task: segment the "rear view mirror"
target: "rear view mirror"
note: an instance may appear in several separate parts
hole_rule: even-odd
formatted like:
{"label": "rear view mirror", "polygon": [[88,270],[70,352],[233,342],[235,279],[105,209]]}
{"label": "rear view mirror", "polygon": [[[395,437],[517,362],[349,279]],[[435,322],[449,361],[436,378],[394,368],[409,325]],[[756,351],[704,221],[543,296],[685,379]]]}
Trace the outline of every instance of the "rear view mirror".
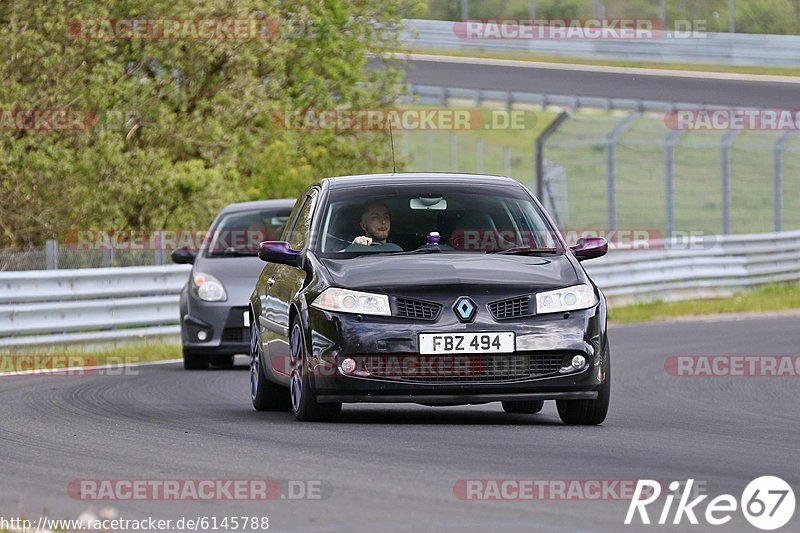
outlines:
{"label": "rear view mirror", "polygon": [[608,244],[605,238],[597,237],[592,237],[590,238],[582,238],[577,241],[576,245],[570,247],[570,249],[579,261],[600,257],[606,254],[608,250]]}
{"label": "rear view mirror", "polygon": [[413,210],[447,210],[447,201],[441,197],[421,197],[410,199],[410,208]]}
{"label": "rear view mirror", "polygon": [[174,250],[173,251],[170,256],[172,261],[177,264],[193,264],[195,260],[196,256],[195,252],[186,247],[181,247]]}
{"label": "rear view mirror", "polygon": [[264,241],[259,244],[258,256],[262,261],[297,266],[297,259],[299,252],[291,249],[287,241]]}

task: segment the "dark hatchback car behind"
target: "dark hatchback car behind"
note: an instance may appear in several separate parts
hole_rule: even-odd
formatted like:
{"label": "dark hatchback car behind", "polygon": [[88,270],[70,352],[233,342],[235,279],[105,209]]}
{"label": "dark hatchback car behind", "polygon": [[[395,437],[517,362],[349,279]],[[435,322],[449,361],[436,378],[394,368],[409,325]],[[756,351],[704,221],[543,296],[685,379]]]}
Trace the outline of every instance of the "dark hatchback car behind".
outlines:
{"label": "dark hatchback car behind", "polygon": [[234,354],[249,354],[250,326],[248,308],[248,298],[265,264],[257,257],[258,245],[262,241],[280,238],[295,200],[281,199],[230,204],[217,215],[198,252],[182,247],[172,252],[172,260],[177,263],[192,263],[193,267],[180,297],[181,334],[185,369],[206,369],[211,364],[224,367],[232,367]]}

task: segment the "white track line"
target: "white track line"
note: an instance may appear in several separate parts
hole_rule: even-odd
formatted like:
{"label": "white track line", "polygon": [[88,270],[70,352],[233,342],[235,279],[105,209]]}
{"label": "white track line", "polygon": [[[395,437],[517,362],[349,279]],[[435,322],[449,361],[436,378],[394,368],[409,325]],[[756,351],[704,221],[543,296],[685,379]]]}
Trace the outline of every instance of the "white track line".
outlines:
{"label": "white track line", "polygon": [[520,68],[541,69],[606,73],[636,76],[651,76],[719,80],[795,84],[800,84],[800,76],[758,75],[734,73],[694,71],[644,68],[602,66],[581,64],[557,63],[517,60],[470,57],[433,55],[413,53],[393,53],[389,56],[400,59],[427,61],[446,63],[511,67]]}
{"label": "white track line", "polygon": [[[153,361],[136,363],[127,363],[122,365],[116,364],[112,364],[96,366],[80,367],[70,367],[50,369],[27,370],[21,371],[0,373],[0,377],[4,377],[19,376],[61,373],[65,373],[79,371],[92,371],[104,369],[109,369],[130,368],[144,366],[170,364],[182,362],[182,359],[172,359],[168,360]],[[4,357],[46,357],[41,355],[0,355],[0,360]]]}

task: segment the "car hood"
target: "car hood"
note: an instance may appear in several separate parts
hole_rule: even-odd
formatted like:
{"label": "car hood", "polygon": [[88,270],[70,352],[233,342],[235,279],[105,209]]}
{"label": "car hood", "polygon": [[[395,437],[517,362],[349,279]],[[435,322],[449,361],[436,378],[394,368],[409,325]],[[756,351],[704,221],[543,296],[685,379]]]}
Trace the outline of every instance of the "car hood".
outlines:
{"label": "car hood", "polygon": [[427,254],[423,255],[401,256],[382,255],[364,256],[348,259],[322,259],[330,274],[333,286],[386,293],[421,294],[461,289],[465,291],[490,290],[513,293],[522,290],[539,290],[562,287],[577,283],[578,279],[575,269],[565,255],[531,256],[516,256],[469,254]]}
{"label": "car hood", "polygon": [[221,281],[228,295],[228,302],[233,306],[243,306],[247,305],[249,298],[266,263],[256,257],[216,257],[212,258],[200,257],[195,263],[194,268],[195,272],[201,272],[212,275]]}

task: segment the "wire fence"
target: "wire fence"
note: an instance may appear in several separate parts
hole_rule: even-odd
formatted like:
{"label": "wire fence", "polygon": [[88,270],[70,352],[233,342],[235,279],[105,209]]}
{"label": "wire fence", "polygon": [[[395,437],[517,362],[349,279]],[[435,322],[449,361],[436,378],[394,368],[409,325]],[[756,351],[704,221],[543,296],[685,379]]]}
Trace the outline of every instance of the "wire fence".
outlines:
{"label": "wire fence", "polygon": [[168,255],[169,250],[116,250],[112,248],[100,250],[81,250],[70,247],[53,240],[48,240],[45,246],[22,249],[0,249],[0,271],[14,271],[70,269],[164,265],[170,263]]}
{"label": "wire fence", "polygon": [[[701,234],[745,234],[800,229],[800,136],[791,131],[682,131],[670,129],[665,122],[663,113],[590,110],[578,110],[571,115],[544,144],[545,186],[542,201],[562,228],[644,229],[666,236],[691,232]],[[532,136],[521,146],[494,132],[426,131],[403,131],[401,156],[407,171],[457,171],[509,175],[536,192],[535,151]]]}

